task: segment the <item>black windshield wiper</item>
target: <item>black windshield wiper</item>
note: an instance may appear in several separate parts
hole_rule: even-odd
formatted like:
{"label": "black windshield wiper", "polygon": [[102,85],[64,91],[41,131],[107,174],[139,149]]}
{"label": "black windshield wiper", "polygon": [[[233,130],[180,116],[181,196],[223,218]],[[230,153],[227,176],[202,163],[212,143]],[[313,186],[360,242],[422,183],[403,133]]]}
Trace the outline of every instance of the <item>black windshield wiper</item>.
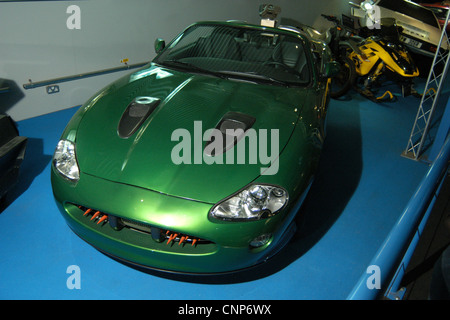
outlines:
{"label": "black windshield wiper", "polygon": [[289,84],[280,80],[271,77],[263,74],[252,71],[248,72],[232,71],[219,71],[221,74],[229,76],[237,76],[247,78],[263,80],[265,81],[269,81],[273,83],[287,87],[289,87]]}
{"label": "black windshield wiper", "polygon": [[223,75],[219,73],[205,69],[202,68],[190,63],[177,60],[166,60],[160,63],[162,65],[170,67],[178,67],[180,66],[187,71],[192,71],[205,74],[212,75],[219,78],[226,79],[226,76]]}

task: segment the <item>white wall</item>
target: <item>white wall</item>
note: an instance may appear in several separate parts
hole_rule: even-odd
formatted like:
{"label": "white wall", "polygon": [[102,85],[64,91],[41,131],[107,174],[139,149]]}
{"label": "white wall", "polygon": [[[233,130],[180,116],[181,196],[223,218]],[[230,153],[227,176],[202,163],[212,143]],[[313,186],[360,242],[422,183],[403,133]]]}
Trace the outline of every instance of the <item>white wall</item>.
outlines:
{"label": "white wall", "polygon": [[[161,37],[169,41],[191,23],[202,20],[243,20],[253,23],[259,23],[258,7],[262,3],[272,3],[283,8],[279,18],[295,20],[321,28],[321,13],[340,15],[348,10],[348,0],[283,0],[266,2],[262,0],[80,0],[76,1],[36,1],[0,2],[0,79],[11,86],[10,93],[0,93],[0,113],[6,112],[16,121],[79,105],[100,89],[112,81],[130,71],[126,71],[58,84],[60,88],[60,93],[47,94],[45,86],[26,90],[22,86],[30,80],[34,82],[121,66],[121,59],[128,58],[130,64],[148,61],[154,57],[153,43],[155,38]],[[71,5],[77,5],[81,10],[81,29],[68,30],[66,22],[71,15],[65,11]]]}

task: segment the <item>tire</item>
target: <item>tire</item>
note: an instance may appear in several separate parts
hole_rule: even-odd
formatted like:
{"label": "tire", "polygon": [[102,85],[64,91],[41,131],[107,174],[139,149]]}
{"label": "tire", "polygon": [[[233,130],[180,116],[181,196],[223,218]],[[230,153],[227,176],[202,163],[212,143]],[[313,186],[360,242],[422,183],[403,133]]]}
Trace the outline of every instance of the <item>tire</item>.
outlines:
{"label": "tire", "polygon": [[336,60],[341,64],[341,70],[338,75],[331,79],[330,92],[330,97],[334,99],[338,98],[342,96],[347,93],[352,86],[356,77],[356,71],[355,66],[352,60],[346,56],[344,57],[340,57]]}

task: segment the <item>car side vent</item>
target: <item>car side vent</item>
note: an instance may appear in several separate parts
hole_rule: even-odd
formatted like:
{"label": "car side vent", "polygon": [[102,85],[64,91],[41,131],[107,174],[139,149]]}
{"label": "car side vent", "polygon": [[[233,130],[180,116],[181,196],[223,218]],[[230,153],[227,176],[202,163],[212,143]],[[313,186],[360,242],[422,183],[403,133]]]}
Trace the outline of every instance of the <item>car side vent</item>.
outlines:
{"label": "car side vent", "polygon": [[134,134],[148,117],[156,108],[160,104],[160,99],[152,97],[141,96],[135,98],[128,106],[122,116],[119,122],[118,129],[118,135],[122,138],[127,138]]}
{"label": "car side vent", "polygon": [[220,144],[224,148],[219,149],[211,145],[215,140],[215,136],[213,133],[208,140],[205,146],[205,154],[212,156],[224,153],[236,145],[245,135],[248,129],[252,127],[256,120],[257,119],[253,117],[242,113],[234,112],[228,112],[222,118],[217,125],[215,129],[219,130],[222,135],[222,143]]}

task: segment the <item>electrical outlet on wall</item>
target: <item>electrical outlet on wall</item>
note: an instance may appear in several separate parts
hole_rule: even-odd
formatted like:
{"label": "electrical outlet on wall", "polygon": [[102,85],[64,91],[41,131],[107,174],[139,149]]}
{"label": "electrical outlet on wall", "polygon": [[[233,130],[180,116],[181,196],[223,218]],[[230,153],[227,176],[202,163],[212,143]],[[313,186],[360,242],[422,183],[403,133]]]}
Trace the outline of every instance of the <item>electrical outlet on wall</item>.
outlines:
{"label": "electrical outlet on wall", "polygon": [[58,85],[50,85],[46,87],[46,90],[48,94],[52,94],[60,92],[59,87]]}

